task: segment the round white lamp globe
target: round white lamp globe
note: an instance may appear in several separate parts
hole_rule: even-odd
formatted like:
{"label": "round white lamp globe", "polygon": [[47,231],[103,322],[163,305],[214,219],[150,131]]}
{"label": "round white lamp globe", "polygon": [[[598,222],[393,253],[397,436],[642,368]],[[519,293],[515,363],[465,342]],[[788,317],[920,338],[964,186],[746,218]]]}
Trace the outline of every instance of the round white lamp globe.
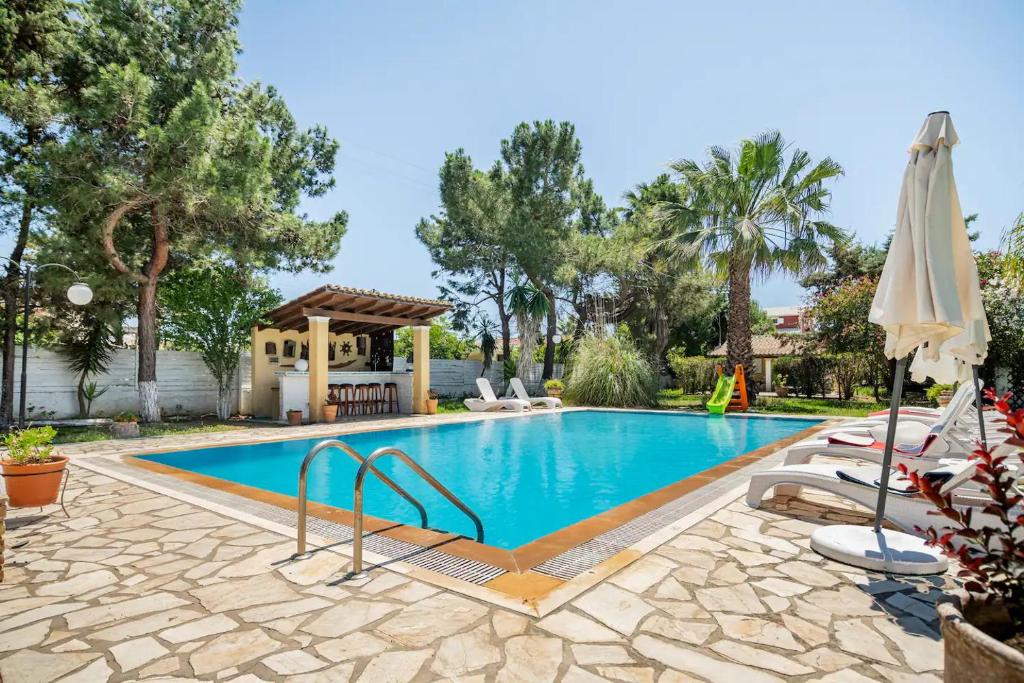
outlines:
{"label": "round white lamp globe", "polygon": [[93,298],[93,292],[89,286],[83,282],[76,282],[69,287],[66,294],[69,301],[73,304],[79,306],[83,306],[89,304]]}
{"label": "round white lamp globe", "polygon": [[560,343],[562,339],[560,335],[556,334],[552,336],[552,341],[555,345],[556,344]]}
{"label": "round white lamp globe", "polygon": [[299,372],[306,372],[308,369],[308,361],[300,358],[295,362],[294,369]]}

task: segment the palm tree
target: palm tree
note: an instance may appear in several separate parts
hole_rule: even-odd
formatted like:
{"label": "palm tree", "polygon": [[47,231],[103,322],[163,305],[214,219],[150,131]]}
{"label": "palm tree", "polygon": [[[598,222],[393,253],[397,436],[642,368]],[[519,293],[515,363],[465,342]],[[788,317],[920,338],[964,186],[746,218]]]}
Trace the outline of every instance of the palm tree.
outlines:
{"label": "palm tree", "polygon": [[848,238],[845,231],[820,218],[828,213],[831,194],[825,183],[843,174],[841,166],[829,157],[813,165],[809,154],[796,148],[786,161],[787,146],[779,131],[769,131],[741,143],[737,153],[721,147],[710,148],[708,161],[679,160],[669,166],[679,176],[681,200],[660,202],[655,209],[656,219],[673,231],[669,241],[676,256],[691,262],[704,262],[711,271],[727,280],[729,304],[727,334],[729,367],[742,364],[750,377],[752,368],[750,301],[752,275],[766,277],[775,271],[805,273],[827,264],[827,248]]}
{"label": "palm tree", "polygon": [[528,370],[533,361],[533,353],[537,343],[541,321],[547,317],[550,309],[548,297],[542,290],[535,287],[528,280],[524,279],[509,290],[508,297],[508,308],[515,318],[520,341],[520,352],[515,375],[522,379],[528,379]]}

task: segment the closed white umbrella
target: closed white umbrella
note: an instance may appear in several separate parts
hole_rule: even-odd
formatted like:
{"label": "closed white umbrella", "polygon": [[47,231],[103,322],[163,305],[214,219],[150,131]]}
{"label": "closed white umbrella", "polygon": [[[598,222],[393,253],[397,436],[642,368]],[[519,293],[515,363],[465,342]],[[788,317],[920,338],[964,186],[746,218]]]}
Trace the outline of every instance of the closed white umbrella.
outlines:
{"label": "closed white umbrella", "polygon": [[917,537],[881,529],[888,488],[889,475],[907,356],[916,349],[916,371],[949,382],[965,374],[967,366],[975,367],[984,360],[990,335],[981,300],[978,274],[959,203],[953,174],[951,149],[959,140],[948,112],[932,112],[911,144],[899,201],[896,228],[868,319],[886,330],[885,354],[897,362],[874,528],[840,526],[823,528],[812,535],[812,546],[829,557],[860,566],[900,573],[930,573],[945,570],[946,560]]}

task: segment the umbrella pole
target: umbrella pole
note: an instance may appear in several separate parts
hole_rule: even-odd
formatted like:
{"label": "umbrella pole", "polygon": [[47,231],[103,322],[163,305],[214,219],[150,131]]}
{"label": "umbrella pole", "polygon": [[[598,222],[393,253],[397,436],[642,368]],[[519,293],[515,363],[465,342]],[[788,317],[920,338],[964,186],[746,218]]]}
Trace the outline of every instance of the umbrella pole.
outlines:
{"label": "umbrella pole", "polygon": [[875,534],[880,532],[885,510],[892,457],[902,392],[907,356],[897,360],[895,371],[891,400],[889,419],[887,429],[885,447],[882,464],[879,493],[876,509],[874,528]]}
{"label": "umbrella pole", "polygon": [[975,392],[976,406],[977,409],[981,443],[984,449],[988,448],[983,412],[982,397],[981,389],[979,385],[979,365],[973,365],[972,367]]}

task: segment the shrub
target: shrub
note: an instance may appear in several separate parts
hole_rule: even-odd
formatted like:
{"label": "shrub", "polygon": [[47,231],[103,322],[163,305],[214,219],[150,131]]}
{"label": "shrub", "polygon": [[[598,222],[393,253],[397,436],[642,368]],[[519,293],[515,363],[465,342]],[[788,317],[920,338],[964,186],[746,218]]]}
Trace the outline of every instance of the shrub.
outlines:
{"label": "shrub", "polygon": [[684,347],[675,347],[666,354],[669,366],[676,378],[676,386],[687,394],[710,392],[714,390],[717,380],[716,363],[720,361],[702,356],[686,356]]}
{"label": "shrub", "polygon": [[51,444],[57,433],[53,427],[48,426],[13,431],[3,436],[2,443],[8,450],[8,459],[15,464],[21,465],[46,463],[51,460],[53,453],[53,448]]}
{"label": "shrub", "polygon": [[577,405],[627,407],[654,407],[657,401],[658,378],[652,364],[638,349],[630,336],[619,333],[613,336],[600,336],[590,333],[578,342],[572,370],[565,383],[567,398]]}
{"label": "shrub", "polygon": [[834,383],[841,400],[850,400],[854,395],[856,387],[864,380],[868,370],[868,361],[862,354],[854,353],[840,353],[828,355],[824,357],[829,369],[829,376]]}
{"label": "shrub", "polygon": [[[978,464],[973,480],[990,499],[985,506],[973,508],[955,505],[951,493],[942,494],[926,479],[900,465],[900,469],[936,508],[932,513],[942,517],[943,527],[916,528],[918,532],[925,534],[927,542],[958,562],[962,568],[958,575],[965,580],[962,587],[969,592],[982,595],[986,601],[1000,604],[1006,611],[1016,634],[1024,633],[1024,517],[1019,508],[1024,498],[1016,485],[1016,476],[1024,460],[1024,409],[1012,410],[1012,395],[1008,394],[997,400],[992,390],[987,388],[986,393],[995,403],[996,409],[1005,415],[1012,434],[1007,443],[1017,446],[1014,459],[1018,461],[1011,465],[1006,462],[1011,456],[1006,454],[996,455],[992,449],[978,449],[970,456]],[[994,523],[972,524],[972,514],[984,513],[998,520]],[[1015,633],[993,634],[1005,640]]]}
{"label": "shrub", "polygon": [[952,385],[944,384],[934,384],[926,390],[926,396],[928,400],[937,405],[938,405],[938,400],[941,394],[952,391],[953,387]]}
{"label": "shrub", "polygon": [[828,390],[829,386],[830,371],[832,364],[829,358],[819,355],[806,354],[798,356],[786,356],[776,359],[774,371],[777,376],[781,374],[787,377],[787,386],[795,392],[809,398],[816,396],[824,396]]}
{"label": "shrub", "polygon": [[562,381],[558,379],[550,379],[545,381],[543,386],[547,390],[560,390],[564,389],[564,385]]}

